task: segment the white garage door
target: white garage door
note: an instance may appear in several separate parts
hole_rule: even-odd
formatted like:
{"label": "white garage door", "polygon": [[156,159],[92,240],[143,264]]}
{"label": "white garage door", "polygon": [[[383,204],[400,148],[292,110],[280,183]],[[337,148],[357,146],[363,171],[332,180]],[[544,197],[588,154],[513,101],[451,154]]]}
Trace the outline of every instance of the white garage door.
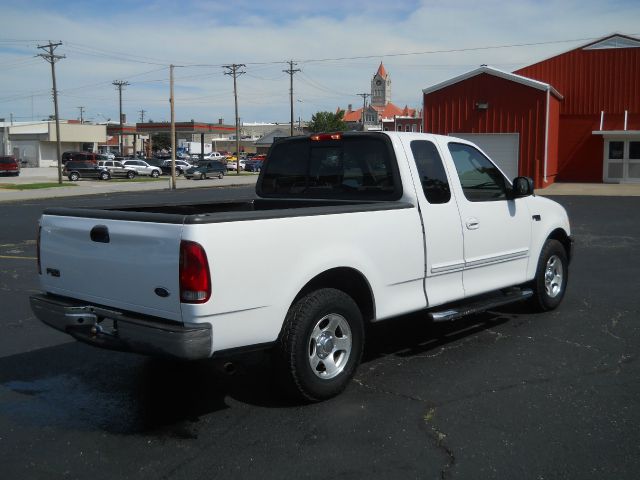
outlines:
{"label": "white garage door", "polygon": [[519,134],[482,134],[460,133],[453,133],[449,135],[464,139],[472,142],[479,146],[501,169],[510,180],[514,179],[518,174],[519,144]]}

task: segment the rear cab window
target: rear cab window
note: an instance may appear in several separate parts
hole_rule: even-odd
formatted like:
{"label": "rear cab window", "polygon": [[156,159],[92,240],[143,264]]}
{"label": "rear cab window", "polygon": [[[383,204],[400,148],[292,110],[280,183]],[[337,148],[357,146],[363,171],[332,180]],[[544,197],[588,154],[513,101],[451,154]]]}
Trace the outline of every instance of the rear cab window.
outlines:
{"label": "rear cab window", "polygon": [[326,198],[352,200],[398,200],[402,195],[402,188],[394,151],[390,140],[386,135],[373,133],[367,134],[339,133],[341,134],[321,134],[304,137],[296,137],[276,142],[271,148],[268,158],[262,170],[262,175],[257,192],[260,196],[267,197]]}

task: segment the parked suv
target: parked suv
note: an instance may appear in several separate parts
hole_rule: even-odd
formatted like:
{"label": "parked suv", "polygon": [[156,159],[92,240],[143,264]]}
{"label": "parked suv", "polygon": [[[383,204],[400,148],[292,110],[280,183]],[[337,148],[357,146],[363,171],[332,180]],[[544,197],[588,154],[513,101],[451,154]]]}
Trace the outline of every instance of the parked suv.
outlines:
{"label": "parked suv", "polygon": [[226,172],[226,166],[220,161],[209,160],[201,162],[196,166],[190,168],[184,172],[185,178],[189,179],[194,178],[202,179],[216,177],[222,179]]}
{"label": "parked suv", "polygon": [[89,161],[75,161],[71,160],[65,163],[63,171],[63,175],[68,177],[72,181],[76,181],[82,178],[91,178],[104,180],[108,180],[111,178],[111,174],[107,169]]}
{"label": "parked suv", "polygon": [[136,170],[130,167],[125,167],[122,163],[118,161],[108,160],[98,161],[98,166],[106,168],[108,170],[112,177],[125,177],[131,179],[135,178],[137,174]]}
{"label": "parked suv", "polygon": [[161,168],[156,166],[151,165],[145,161],[141,160],[123,160],[123,165],[127,167],[131,167],[136,170],[139,175],[147,175],[155,178],[159,177],[162,173]]}
{"label": "parked suv", "polygon": [[13,156],[0,156],[0,174],[5,175],[11,175],[18,176],[20,172],[20,164],[17,159]]}

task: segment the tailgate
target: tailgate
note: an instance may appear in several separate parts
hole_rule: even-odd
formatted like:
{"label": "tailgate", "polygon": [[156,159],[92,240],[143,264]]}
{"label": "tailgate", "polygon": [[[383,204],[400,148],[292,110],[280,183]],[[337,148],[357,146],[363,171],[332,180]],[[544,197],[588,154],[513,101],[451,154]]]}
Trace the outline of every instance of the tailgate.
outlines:
{"label": "tailgate", "polygon": [[179,283],[179,255],[182,224],[177,224],[43,215],[41,222],[40,252],[41,256],[41,286],[44,291],[102,305],[181,322]]}

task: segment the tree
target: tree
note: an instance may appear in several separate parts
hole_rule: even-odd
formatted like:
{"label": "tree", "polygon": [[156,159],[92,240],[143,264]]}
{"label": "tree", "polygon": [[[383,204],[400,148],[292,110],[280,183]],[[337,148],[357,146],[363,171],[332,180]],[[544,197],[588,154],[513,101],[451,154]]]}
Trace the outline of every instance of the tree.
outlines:
{"label": "tree", "polygon": [[348,127],[347,126],[343,119],[345,111],[341,110],[336,113],[328,112],[324,111],[318,112],[312,116],[311,120],[308,126],[309,131],[314,133],[321,132],[331,132],[346,131]]}
{"label": "tree", "polygon": [[171,149],[171,138],[170,134],[166,133],[158,133],[151,136],[153,148],[155,150]]}

